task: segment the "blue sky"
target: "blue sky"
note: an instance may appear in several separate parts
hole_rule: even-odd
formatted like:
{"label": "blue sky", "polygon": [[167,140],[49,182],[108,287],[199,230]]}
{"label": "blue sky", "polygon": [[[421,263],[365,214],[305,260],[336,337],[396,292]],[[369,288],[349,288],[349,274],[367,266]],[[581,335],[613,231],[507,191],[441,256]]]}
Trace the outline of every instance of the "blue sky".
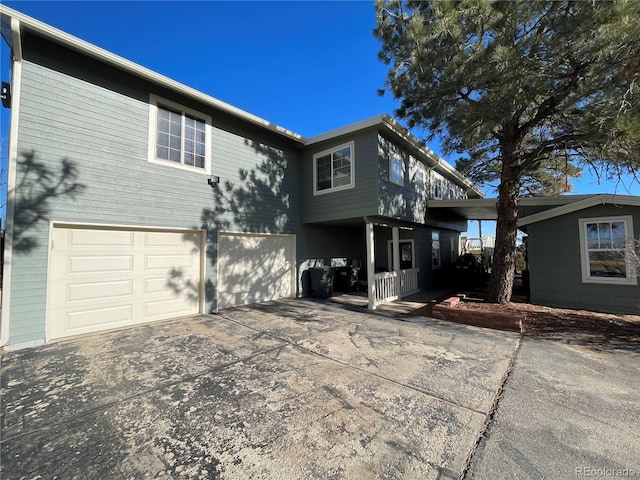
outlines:
{"label": "blue sky", "polygon": [[[82,1],[60,2],[2,1],[5,5],[235,106],[308,137],[384,113],[393,114],[396,104],[388,94],[381,98],[376,91],[384,86],[386,67],[377,57],[380,45],[372,33],[375,23],[373,1],[315,1],[309,2],[287,1],[222,2],[212,1],[189,2],[131,1],[105,2]],[[595,178],[586,174],[584,179],[575,183],[574,193],[614,193],[615,187],[611,182],[598,185]],[[8,82],[8,53],[5,43],[1,42],[1,78]],[[0,138],[7,138],[8,110],[2,109]],[[640,195],[640,185],[634,184],[628,189],[618,185],[617,193]],[[438,141],[428,144],[435,151],[441,154]],[[443,157],[454,164],[457,155]],[[417,137],[425,137],[425,132],[413,131]],[[482,232],[491,231],[488,224]]]}

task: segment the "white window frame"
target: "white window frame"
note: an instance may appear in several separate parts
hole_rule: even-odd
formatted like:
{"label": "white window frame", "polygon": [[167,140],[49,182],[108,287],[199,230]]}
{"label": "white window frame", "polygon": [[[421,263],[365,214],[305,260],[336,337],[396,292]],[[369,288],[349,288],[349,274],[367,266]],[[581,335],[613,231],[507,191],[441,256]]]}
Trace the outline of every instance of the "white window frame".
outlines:
{"label": "white window frame", "polygon": [[[437,270],[441,268],[442,264],[441,248],[440,237],[440,230],[432,230],[431,235],[432,243],[431,241],[432,249],[432,253],[431,257],[432,263],[432,270]],[[436,259],[435,252],[437,252],[437,264],[433,261]]]}
{"label": "white window frame", "polygon": [[432,190],[431,194],[433,199],[442,200],[444,196],[444,189],[445,187],[444,182],[445,178],[435,172],[432,172]]}
{"label": "white window frame", "polygon": [[[336,146],[317,153],[313,155],[313,192],[314,196],[354,188],[355,186],[355,153],[354,142],[353,141]],[[350,183],[348,184],[321,190],[317,190],[317,159],[328,154],[332,154],[337,151],[345,148],[349,146],[351,153],[350,178]],[[333,165],[332,168],[332,184],[333,186]]]}
{"label": "white window frame", "polygon": [[579,226],[582,283],[605,284],[630,285],[637,285],[637,273],[631,261],[627,258],[627,254],[625,251],[626,278],[606,277],[591,277],[590,273],[589,256],[589,251],[587,247],[586,230],[587,224],[609,222],[624,222],[626,238],[625,243],[627,246],[629,241],[633,241],[634,237],[633,226],[633,217],[629,215],[627,216],[597,217],[593,218],[578,218]]}
{"label": "white window frame", "polygon": [[[211,174],[211,148],[212,126],[212,117],[203,113],[181,105],[177,103],[152,94],[151,93],[149,101],[149,134],[148,161],[152,163],[178,169],[210,176]],[[205,157],[204,168],[193,166],[185,165],[182,158],[180,163],[170,160],[157,158],[156,153],[158,104],[163,105],[179,112],[183,115],[188,114],[199,118],[205,121]],[[184,142],[184,121],[182,127],[182,138]],[[184,156],[184,145],[181,149]]]}
{"label": "white window frame", "polygon": [[[389,159],[389,178],[390,182],[400,186],[404,186],[405,182],[405,173],[406,169],[404,159],[399,155],[392,155]],[[399,163],[401,167],[400,170],[400,178],[396,178],[394,175],[394,167],[393,169],[395,163]]]}

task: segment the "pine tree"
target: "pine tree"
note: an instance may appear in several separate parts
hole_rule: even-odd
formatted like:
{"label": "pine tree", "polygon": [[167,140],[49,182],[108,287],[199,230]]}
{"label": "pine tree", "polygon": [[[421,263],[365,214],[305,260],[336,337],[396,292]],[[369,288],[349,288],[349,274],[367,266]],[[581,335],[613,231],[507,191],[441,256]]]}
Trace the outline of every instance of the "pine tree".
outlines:
{"label": "pine tree", "polygon": [[632,0],[605,1],[522,1],[494,2],[486,0],[440,1],[377,0],[375,34],[381,41],[380,58],[389,66],[386,88],[401,103],[396,113],[412,129],[424,128],[430,138],[441,136],[445,153],[465,153],[456,166],[476,182],[484,183],[497,182],[497,208],[496,245],[488,301],[503,303],[510,301],[515,262],[519,196],[526,194],[559,194],[570,189],[569,178],[579,176],[581,168],[588,167],[613,177],[636,172],[640,163],[640,111],[636,84],[640,75],[640,2]]}

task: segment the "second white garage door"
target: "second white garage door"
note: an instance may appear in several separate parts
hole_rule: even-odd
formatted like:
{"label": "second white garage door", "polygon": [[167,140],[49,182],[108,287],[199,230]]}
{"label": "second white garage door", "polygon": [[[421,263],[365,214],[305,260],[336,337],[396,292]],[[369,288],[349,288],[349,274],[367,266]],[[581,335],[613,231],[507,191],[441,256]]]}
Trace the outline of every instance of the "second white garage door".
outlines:
{"label": "second white garage door", "polygon": [[218,253],[218,309],[261,302],[295,296],[295,235],[272,235],[220,233]]}
{"label": "second white garage door", "polygon": [[54,226],[49,277],[49,338],[53,339],[181,316],[200,313],[200,301],[202,234],[197,231],[135,230],[72,226]]}

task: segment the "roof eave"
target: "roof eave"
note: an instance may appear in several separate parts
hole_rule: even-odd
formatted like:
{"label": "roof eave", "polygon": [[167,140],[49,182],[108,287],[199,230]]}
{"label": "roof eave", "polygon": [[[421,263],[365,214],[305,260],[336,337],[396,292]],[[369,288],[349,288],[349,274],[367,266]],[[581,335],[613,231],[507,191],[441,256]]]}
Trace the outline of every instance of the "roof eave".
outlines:
{"label": "roof eave", "polygon": [[3,17],[2,24],[6,23],[5,18],[12,18],[18,20],[21,25],[21,31],[27,30],[37,35],[58,43],[76,51],[168,89],[176,91],[184,95],[236,117],[295,141],[301,144],[305,144],[305,138],[299,134],[254,115],[171,79],[167,77],[110,52],[71,35],[33,18],[0,4],[0,13]]}

